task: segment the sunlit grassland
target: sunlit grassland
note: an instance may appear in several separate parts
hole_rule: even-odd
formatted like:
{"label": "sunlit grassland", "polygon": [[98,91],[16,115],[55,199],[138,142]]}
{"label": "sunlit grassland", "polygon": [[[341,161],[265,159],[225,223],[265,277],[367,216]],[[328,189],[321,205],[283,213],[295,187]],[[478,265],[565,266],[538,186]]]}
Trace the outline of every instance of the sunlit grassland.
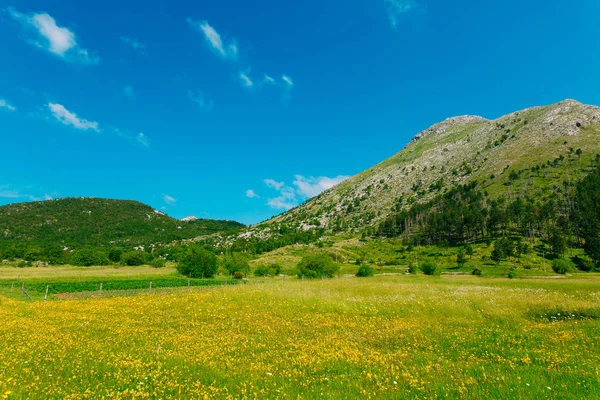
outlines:
{"label": "sunlit grassland", "polygon": [[586,275],[581,277],[542,281],[474,278],[470,276],[345,278],[312,282],[278,278],[254,280],[244,285],[174,294],[157,294],[82,300],[24,302],[0,297],[0,395],[9,398],[349,398],[600,398],[600,276]]}

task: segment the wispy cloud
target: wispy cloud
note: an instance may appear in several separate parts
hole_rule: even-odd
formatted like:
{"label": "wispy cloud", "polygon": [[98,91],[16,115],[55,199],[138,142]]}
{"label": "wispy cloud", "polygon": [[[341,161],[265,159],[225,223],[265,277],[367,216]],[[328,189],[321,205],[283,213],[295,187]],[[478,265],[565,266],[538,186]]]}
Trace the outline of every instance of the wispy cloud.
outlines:
{"label": "wispy cloud", "polygon": [[246,191],[246,197],[251,198],[259,198],[261,197],[257,194],[256,194],[254,190],[250,189]]}
{"label": "wispy cloud", "polygon": [[134,96],[134,91],[132,85],[126,85],[123,89],[123,93],[126,97],[133,98]]}
{"label": "wispy cloud", "polygon": [[162,194],[163,201],[168,205],[174,205],[177,201],[178,200],[171,196],[166,194]]}
{"label": "wispy cloud", "polygon": [[207,112],[213,111],[214,107],[214,102],[211,100],[206,100],[202,92],[198,91],[194,92],[195,91],[188,90],[188,96],[191,101],[197,105],[200,110]]}
{"label": "wispy cloud", "polygon": [[79,117],[74,113],[65,108],[63,105],[54,103],[48,103],[48,107],[52,113],[55,118],[64,125],[71,126],[77,129],[82,130],[92,130],[98,132],[100,132],[99,126],[98,122],[89,121],[85,119]]}
{"label": "wispy cloud", "polygon": [[238,51],[239,51],[237,43],[234,39],[226,42],[217,31],[206,21],[195,21],[188,17],[187,21],[190,26],[205,37],[207,43],[216,54],[223,59],[230,60],[236,60],[238,56]]}
{"label": "wispy cloud", "polygon": [[302,201],[314,197],[327,190],[332,188],[349,177],[345,176],[339,176],[334,178],[326,177],[311,177],[307,178],[301,175],[296,175],[292,186],[288,186],[283,182],[278,182],[272,179],[263,180],[265,184],[278,192],[278,196],[268,199],[267,204],[274,209],[287,210],[294,208]]}
{"label": "wispy cloud", "polygon": [[137,142],[143,146],[145,147],[149,147],[150,146],[150,142],[147,136],[146,137],[143,133],[139,133],[136,137]]}
{"label": "wispy cloud", "polygon": [[384,0],[385,5],[387,9],[389,21],[393,28],[396,28],[402,15],[414,11],[418,9],[418,4],[413,0]]}
{"label": "wispy cloud", "polygon": [[277,190],[279,191],[279,196],[268,200],[267,205],[275,209],[289,210],[299,205],[295,190],[290,187],[284,186]]}
{"label": "wispy cloud", "polygon": [[276,84],[276,82],[274,78],[266,74],[265,73],[263,81],[265,84],[274,85]]}
{"label": "wispy cloud", "polygon": [[35,201],[52,200],[52,196],[48,194],[41,195],[34,195],[20,191],[21,190],[11,189],[10,185],[2,185],[0,188],[0,198],[17,200],[24,199],[30,201]]}
{"label": "wispy cloud", "polygon": [[297,193],[306,198],[312,198],[327,190],[332,188],[350,177],[347,176],[339,176],[334,178],[324,177],[311,177],[307,178],[301,175],[295,175],[295,179],[293,183],[296,187]]}
{"label": "wispy cloud", "polygon": [[145,54],[146,50],[146,46],[142,43],[137,40],[137,39],[129,37],[125,37],[121,36],[120,38],[122,43],[130,47],[136,51],[137,53],[142,55]]}
{"label": "wispy cloud", "polygon": [[264,182],[268,187],[273,188],[276,190],[280,190],[285,184],[284,182],[278,182],[272,179],[265,179]]}
{"label": "wispy cloud", "polygon": [[249,72],[240,72],[239,75],[240,82],[243,87],[250,88],[254,87],[254,82],[250,76],[249,77]]}
{"label": "wispy cloud", "polygon": [[33,45],[39,48],[49,52],[69,62],[84,64],[97,64],[99,61],[99,57],[90,53],[89,51],[78,44],[78,40],[76,34],[67,28],[59,26],[54,18],[46,13],[35,13],[27,14],[21,13],[12,8],[8,8],[8,12],[12,18],[23,26],[27,35],[27,41]]}
{"label": "wispy cloud", "polygon": [[282,75],[282,79],[283,81],[286,85],[287,86],[291,88],[292,87],[294,87],[294,83],[291,77],[290,77],[286,75]]}
{"label": "wispy cloud", "polygon": [[288,105],[290,102],[292,97],[291,92],[295,85],[293,80],[290,76],[286,75],[282,75],[282,79],[284,86],[284,91],[282,96],[282,100],[285,105]]}
{"label": "wispy cloud", "polygon": [[5,100],[0,98],[0,109],[4,109],[10,111],[16,111],[17,109],[17,108],[13,106],[8,102]]}

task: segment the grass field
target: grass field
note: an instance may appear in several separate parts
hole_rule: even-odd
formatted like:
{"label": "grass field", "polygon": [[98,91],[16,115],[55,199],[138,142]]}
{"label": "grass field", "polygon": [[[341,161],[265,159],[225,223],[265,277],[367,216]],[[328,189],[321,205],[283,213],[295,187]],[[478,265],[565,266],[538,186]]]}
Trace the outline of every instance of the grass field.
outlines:
{"label": "grass field", "polygon": [[84,300],[24,301],[0,296],[0,398],[122,398],[342,398],[555,398],[594,399],[600,397],[600,275],[588,274],[559,280],[526,280],[490,279],[467,276],[389,276],[363,279],[347,278],[311,282],[288,279],[251,280],[248,284],[175,293],[158,293]]}

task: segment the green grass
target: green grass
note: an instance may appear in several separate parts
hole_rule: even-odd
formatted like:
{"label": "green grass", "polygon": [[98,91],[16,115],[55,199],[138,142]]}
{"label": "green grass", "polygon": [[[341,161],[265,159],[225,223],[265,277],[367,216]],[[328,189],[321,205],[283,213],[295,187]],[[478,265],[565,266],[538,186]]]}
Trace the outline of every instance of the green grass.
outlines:
{"label": "green grass", "polygon": [[10,399],[99,398],[316,398],[337,399],[360,398],[532,398],[594,399],[600,397],[600,306],[600,276],[593,274],[557,280],[518,280],[479,278],[468,276],[404,276],[306,281],[273,279],[253,280],[250,284],[215,288],[201,292],[158,294],[83,300],[22,302],[0,297],[0,395]]}

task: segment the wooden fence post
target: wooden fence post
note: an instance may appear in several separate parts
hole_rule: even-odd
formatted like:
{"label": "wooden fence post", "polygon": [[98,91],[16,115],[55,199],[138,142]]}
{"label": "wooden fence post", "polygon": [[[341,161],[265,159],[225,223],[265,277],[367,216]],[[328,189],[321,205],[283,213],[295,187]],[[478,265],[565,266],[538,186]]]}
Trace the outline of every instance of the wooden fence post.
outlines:
{"label": "wooden fence post", "polygon": [[47,286],[46,289],[45,294],[44,301],[46,301],[48,296],[49,286]]}
{"label": "wooden fence post", "polygon": [[99,298],[102,294],[103,284],[101,283],[100,282],[99,291]]}
{"label": "wooden fence post", "polygon": [[29,294],[25,291],[24,284],[23,282],[22,285],[22,293],[26,295],[29,299],[29,300],[33,300],[32,299]]}
{"label": "wooden fence post", "polygon": [[149,289],[150,293],[152,290],[152,282],[150,282]]}

